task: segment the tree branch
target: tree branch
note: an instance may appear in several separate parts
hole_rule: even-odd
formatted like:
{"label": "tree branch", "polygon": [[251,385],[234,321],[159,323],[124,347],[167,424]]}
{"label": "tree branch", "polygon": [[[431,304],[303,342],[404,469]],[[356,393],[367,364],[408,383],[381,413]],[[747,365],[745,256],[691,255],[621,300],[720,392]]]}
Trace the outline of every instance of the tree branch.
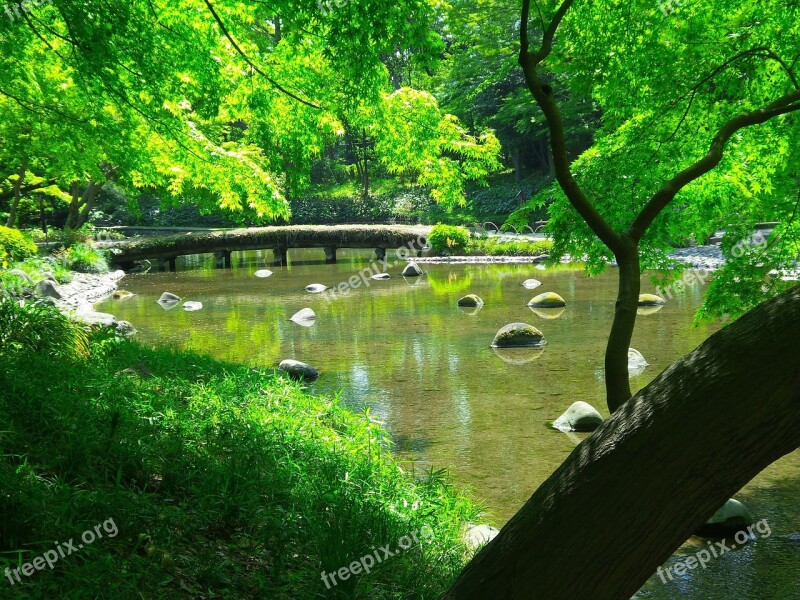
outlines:
{"label": "tree branch", "polygon": [[293,93],[279,84],[256,65],[250,59],[239,46],[227,29],[220,17],[209,0],[204,0],[212,15],[223,33],[233,46],[235,50],[239,53],[249,66],[266,79],[270,84],[281,92],[300,103],[315,109],[322,109],[319,105],[304,99]]}
{"label": "tree branch", "polygon": [[605,245],[616,255],[630,251],[629,247],[618,233],[613,230],[588,199],[570,171],[570,162],[567,150],[563,120],[554,99],[552,87],[541,82],[537,70],[538,65],[550,55],[555,34],[565,15],[573,3],[573,0],[564,0],[556,12],[551,23],[544,32],[541,46],[536,53],[529,52],[528,23],[530,8],[530,0],[523,0],[520,29],[520,44],[519,61],[528,87],[544,114],[549,128],[556,178],[571,204]]}
{"label": "tree branch", "polygon": [[766,107],[736,116],[721,127],[715,136],[706,155],[679,173],[658,190],[637,216],[628,230],[627,235],[637,242],[659,214],[684,187],[706,174],[717,166],[723,158],[726,144],[735,133],[744,128],[764,123],[773,118],[800,110],[800,89],[779,98]]}

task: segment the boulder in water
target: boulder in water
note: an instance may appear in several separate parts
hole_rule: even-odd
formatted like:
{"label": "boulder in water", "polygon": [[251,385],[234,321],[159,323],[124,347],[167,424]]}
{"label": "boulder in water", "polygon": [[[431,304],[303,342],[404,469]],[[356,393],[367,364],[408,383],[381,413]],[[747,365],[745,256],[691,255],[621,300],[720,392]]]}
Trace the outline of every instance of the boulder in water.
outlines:
{"label": "boulder in water", "polygon": [[309,285],[305,287],[305,291],[312,293],[319,293],[323,292],[329,288],[322,284],[315,283]]}
{"label": "boulder in water", "polygon": [[663,306],[666,302],[663,298],[657,295],[653,294],[640,294],[638,301],[638,306],[642,307],[646,307]]}
{"label": "boulder in water", "polygon": [[591,405],[582,401],[576,401],[559,417],[553,423],[553,428],[563,431],[579,431],[584,432],[596,430],[603,423],[603,419],[599,412]]}
{"label": "boulder in water", "polygon": [[648,365],[648,364],[643,356],[639,351],[629,347],[628,354],[628,366],[629,374],[633,375],[637,375],[642,373]]}
{"label": "boulder in water", "polygon": [[117,290],[112,294],[112,298],[116,300],[125,300],[131,298],[134,294],[128,291],[122,290]]}
{"label": "boulder in water", "polygon": [[265,269],[255,271],[254,276],[258,278],[266,278],[270,277],[273,273],[271,270]]}
{"label": "boulder in water", "polygon": [[203,308],[203,304],[200,302],[192,301],[188,301],[183,303],[183,310],[189,312],[199,311]]}
{"label": "boulder in water", "polygon": [[751,525],[755,522],[755,518],[748,508],[740,502],[734,499],[730,499],[703,525],[701,525],[695,533],[704,537],[722,537],[733,534]]}
{"label": "boulder in water", "polygon": [[316,319],[316,315],[311,308],[303,308],[292,316],[290,320],[301,325],[305,326],[309,326],[313,325]]}
{"label": "boulder in water", "polygon": [[403,270],[401,275],[404,277],[415,277],[423,275],[424,273],[420,267],[414,262],[409,262]]}
{"label": "boulder in water", "polygon": [[539,280],[535,279],[528,279],[524,281],[523,281],[521,285],[527,289],[534,289],[542,285],[542,284]]}
{"label": "boulder in water", "polygon": [[168,292],[164,292],[161,296],[157,302],[163,305],[173,304],[177,304],[181,299],[180,297],[174,294]]}
{"label": "boulder in water", "polygon": [[562,297],[556,293],[552,292],[545,292],[534,297],[527,305],[534,308],[543,308],[548,309],[566,307],[566,302]]}
{"label": "boulder in water", "polygon": [[470,294],[461,298],[457,301],[457,305],[461,307],[479,307],[484,304],[483,300],[478,296],[474,294]]}
{"label": "boulder in water", "polygon": [[371,276],[371,279],[376,280],[387,280],[391,278],[391,275],[388,273],[378,273],[376,274]]}
{"label": "boulder in water", "polygon": [[491,345],[496,348],[523,347],[540,347],[546,344],[542,332],[529,324],[517,322],[506,325],[498,331]]}
{"label": "boulder in water", "polygon": [[290,359],[285,359],[279,365],[279,370],[290,377],[299,380],[312,381],[317,379],[319,375],[318,371],[314,367],[302,362]]}

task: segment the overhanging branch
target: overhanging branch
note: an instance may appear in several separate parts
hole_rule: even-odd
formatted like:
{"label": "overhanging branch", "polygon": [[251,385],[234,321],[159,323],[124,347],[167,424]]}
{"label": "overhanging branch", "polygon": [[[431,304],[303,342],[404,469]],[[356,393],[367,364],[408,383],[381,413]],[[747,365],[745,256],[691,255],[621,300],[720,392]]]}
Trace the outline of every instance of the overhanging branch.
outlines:
{"label": "overhanging branch", "polygon": [[285,88],[278,83],[257,66],[244,52],[233,38],[209,0],[204,0],[209,10],[225,36],[229,41],[237,52],[247,63],[252,68],[260,75],[266,79],[270,84],[281,92],[295,100],[305,105],[315,109],[322,109],[319,105],[304,99]]}
{"label": "overhanging branch", "polygon": [[717,166],[723,158],[726,145],[732,136],[741,129],[764,123],[773,118],[800,110],[800,89],[779,98],[766,107],[736,116],[723,125],[713,139],[707,153],[700,159],[679,173],[660,188],[653,196],[634,220],[627,233],[630,238],[637,242],[656,218],[684,187],[706,174]]}

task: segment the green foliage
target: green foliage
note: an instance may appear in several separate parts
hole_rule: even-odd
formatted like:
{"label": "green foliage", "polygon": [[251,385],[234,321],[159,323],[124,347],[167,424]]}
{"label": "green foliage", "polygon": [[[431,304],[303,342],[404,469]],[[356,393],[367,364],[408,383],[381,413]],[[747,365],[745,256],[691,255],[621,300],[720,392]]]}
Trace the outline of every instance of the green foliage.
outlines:
{"label": "green foliage", "polygon": [[[70,539],[113,517],[119,535],[98,540],[20,586],[4,588],[5,598],[88,596],[107,588],[114,597],[189,598],[212,591],[219,598],[270,598],[277,600],[331,596],[369,599],[438,598],[463,566],[465,555],[460,540],[462,525],[478,516],[476,508],[452,489],[440,472],[428,473],[420,482],[405,473],[387,450],[388,434],[367,414],[355,415],[335,398],[314,397],[271,371],[227,364],[190,353],[156,350],[100,332],[92,334],[90,356],[68,353],[68,358],[53,360],[53,348],[68,347],[50,335],[57,346],[30,344],[13,331],[27,318],[22,330],[51,332],[52,320],[67,324],[52,308],[3,308],[15,316],[0,321],[0,336],[11,336],[20,343],[0,346],[0,419],[4,424],[0,442],[5,458],[0,464],[0,508],[5,516],[0,527],[0,570],[42,554],[56,540]],[[431,526],[432,539],[384,562],[370,574],[342,582],[330,593],[320,579],[320,571],[333,572],[386,543],[396,548],[401,537]]]}
{"label": "green foliage", "polygon": [[[800,154],[791,150],[800,146],[800,104],[796,98],[800,25],[800,5],[766,5],[728,1],[683,3],[666,17],[659,2],[574,3],[567,12],[545,68],[569,76],[569,90],[594,100],[604,116],[593,145],[572,162],[570,171],[592,205],[615,232],[626,232],[636,215],[659,193],[679,192],[649,226],[640,243],[641,269],[669,268],[668,254],[677,243],[690,238],[701,240],[719,228],[735,230],[739,239],[750,235],[759,221],[780,221],[785,227],[783,242],[762,257],[769,260],[761,268],[780,270],[796,260],[797,229],[791,223],[796,214]],[[561,188],[555,185],[536,196],[512,218],[518,223],[548,204],[555,255],[586,256],[589,272],[603,271],[612,256],[566,198]],[[727,298],[711,299],[704,314],[738,313],[778,290],[772,285],[765,286],[744,261],[733,261],[726,270],[731,276],[728,284],[711,285],[710,295],[725,293]],[[720,164],[696,180],[692,176],[706,171],[688,168],[722,148],[716,136],[752,110],[757,115],[775,101],[788,113],[739,130],[726,143]],[[545,21],[552,17],[559,2],[538,3]],[[553,95],[563,109],[562,90],[554,87]],[[537,13],[531,17],[531,28],[540,19]],[[534,45],[542,35],[532,31]]]}
{"label": "green foliage", "polygon": [[0,259],[4,256],[13,261],[22,261],[33,257],[37,255],[37,248],[34,242],[27,238],[18,230],[2,226],[0,226]]}
{"label": "green foliage", "polygon": [[77,242],[67,248],[62,250],[55,255],[58,260],[62,262],[62,265],[74,271],[89,273],[107,273],[109,270],[108,260],[105,252],[96,249],[88,242]]}
{"label": "green foliage", "polygon": [[465,251],[470,240],[470,233],[466,228],[441,224],[437,224],[432,229],[428,237],[428,241],[433,251],[439,254],[461,254]]}
{"label": "green foliage", "polygon": [[60,359],[76,359],[89,356],[89,341],[87,329],[71,321],[63,314],[45,302],[37,301],[30,303],[24,303],[8,297],[0,297],[0,356],[10,356],[32,352]]}

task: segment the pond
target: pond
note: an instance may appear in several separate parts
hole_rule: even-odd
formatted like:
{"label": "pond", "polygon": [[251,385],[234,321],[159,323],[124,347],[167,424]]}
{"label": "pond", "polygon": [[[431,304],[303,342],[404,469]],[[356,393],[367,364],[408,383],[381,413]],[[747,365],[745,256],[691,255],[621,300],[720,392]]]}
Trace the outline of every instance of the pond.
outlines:
{"label": "pond", "polygon": [[[213,270],[213,258],[201,255],[180,261],[179,272],[127,276],[120,286],[136,295],[125,301],[106,300],[96,308],[134,323],[140,341],[167,343],[237,362],[269,368],[287,357],[310,363],[321,371],[321,378],[309,387],[316,393],[342,393],[343,400],[357,412],[369,407],[374,418],[384,422],[393,437],[395,453],[417,472],[448,467],[455,481],[486,506],[490,520],[501,527],[585,436],[562,434],[546,426],[576,399],[591,403],[605,415],[602,360],[616,293],[616,272],[589,279],[580,269],[566,266],[542,270],[534,265],[422,265],[427,274],[415,282],[399,277],[400,267],[391,268],[392,279],[372,282],[333,300],[303,291],[306,285],[318,282],[332,287],[368,265],[372,255],[368,251],[340,250],[337,265],[323,264],[320,250],[293,250],[287,267],[268,267],[271,251],[234,254],[234,269]],[[800,598],[797,576],[800,563],[800,515],[797,500],[800,489],[800,451],[773,464],[737,495],[760,518],[767,518],[772,533],[665,584],[655,575],[636,597],[660,599]],[[719,328],[718,324],[691,325],[704,288],[698,285],[669,301],[661,311],[639,317],[632,344],[651,365],[631,380],[637,390]],[[489,347],[495,333],[503,324],[524,321],[541,329],[548,343],[543,352],[523,356],[499,356]],[[557,319],[546,319],[529,310],[527,302],[541,291],[555,291],[567,300],[567,308]],[[201,311],[164,310],[155,302],[164,290],[205,305]],[[457,299],[471,292],[480,295],[486,305],[472,313],[456,306]],[[315,325],[303,328],[288,318],[306,306],[318,314]],[[674,561],[695,553],[691,541],[675,554]],[[535,290],[525,289],[520,283],[532,277],[544,284]],[[271,278],[259,279],[252,274],[263,267],[275,271]],[[643,291],[654,291],[648,277],[643,279]]]}

